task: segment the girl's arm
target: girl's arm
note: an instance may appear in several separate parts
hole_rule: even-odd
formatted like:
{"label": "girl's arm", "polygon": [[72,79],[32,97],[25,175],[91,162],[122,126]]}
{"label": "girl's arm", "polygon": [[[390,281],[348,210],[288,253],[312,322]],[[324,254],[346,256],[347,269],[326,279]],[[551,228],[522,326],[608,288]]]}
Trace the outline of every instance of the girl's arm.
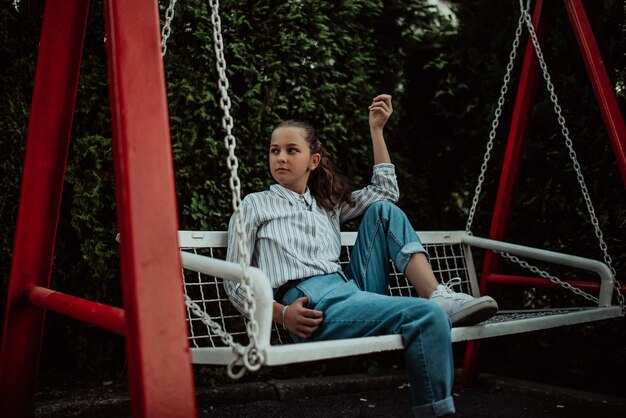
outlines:
{"label": "girl's arm", "polygon": [[368,107],[370,130],[373,148],[374,162],[373,175],[370,185],[352,193],[355,203],[354,207],[344,202],[338,208],[340,223],[361,215],[374,201],[387,200],[396,203],[399,197],[399,193],[395,170],[392,164],[387,148],[383,133],[383,129],[393,112],[391,96],[387,94],[381,94],[373,99],[372,104]]}
{"label": "girl's arm", "polygon": [[384,137],[383,130],[393,111],[391,96],[387,94],[381,94],[374,98],[371,105],[369,107],[369,117],[370,131],[372,140],[374,160],[374,164],[391,163],[391,160],[389,155]]}

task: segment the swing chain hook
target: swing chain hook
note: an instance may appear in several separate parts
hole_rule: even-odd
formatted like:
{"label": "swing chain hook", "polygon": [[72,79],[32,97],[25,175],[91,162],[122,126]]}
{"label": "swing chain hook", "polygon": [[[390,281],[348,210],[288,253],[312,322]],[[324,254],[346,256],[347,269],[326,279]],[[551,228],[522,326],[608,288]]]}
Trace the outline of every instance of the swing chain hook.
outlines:
{"label": "swing chain hook", "polygon": [[[233,379],[239,379],[244,375],[246,370],[253,371],[257,371],[265,362],[265,352],[257,347],[255,336],[251,337],[251,343],[245,347],[234,341],[232,335],[222,329],[219,323],[213,321],[207,313],[185,293],[185,302],[190,311],[200,319],[203,324],[210,328],[211,332],[220,338],[225,345],[231,348],[236,356],[227,368],[227,375]],[[241,361],[244,365],[239,371],[235,372],[235,368]]]}

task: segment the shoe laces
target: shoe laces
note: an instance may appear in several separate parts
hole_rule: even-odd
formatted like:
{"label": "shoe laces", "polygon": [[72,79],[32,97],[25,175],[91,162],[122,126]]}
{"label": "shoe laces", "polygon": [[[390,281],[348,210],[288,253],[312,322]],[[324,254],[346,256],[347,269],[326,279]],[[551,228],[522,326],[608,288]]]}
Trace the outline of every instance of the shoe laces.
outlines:
{"label": "shoe laces", "polygon": [[455,286],[461,285],[463,280],[459,277],[454,277],[447,281],[441,283],[446,289],[449,292],[456,293],[454,289],[452,288]]}
{"label": "shoe laces", "polygon": [[462,303],[468,300],[473,299],[470,295],[463,293],[456,292],[453,288],[453,286],[462,285],[462,279],[458,277],[455,277],[445,282],[442,282],[433,293],[430,297],[440,297],[457,301]]}

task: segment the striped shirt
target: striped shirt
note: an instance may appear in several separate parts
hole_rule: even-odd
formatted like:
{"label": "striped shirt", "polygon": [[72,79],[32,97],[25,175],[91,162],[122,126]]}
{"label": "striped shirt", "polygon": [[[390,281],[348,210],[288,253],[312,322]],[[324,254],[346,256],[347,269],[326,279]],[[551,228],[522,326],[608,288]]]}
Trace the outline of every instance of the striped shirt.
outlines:
{"label": "striped shirt", "polygon": [[[361,215],[372,203],[382,200],[389,200],[395,203],[400,198],[394,164],[385,163],[374,166],[371,184],[364,188],[352,192],[356,206],[351,207],[343,201],[332,211],[327,211],[318,205],[308,189],[301,195],[277,184],[272,185],[269,190],[250,194],[242,200],[241,210],[248,247],[249,265],[257,267],[265,273],[269,279],[272,288],[276,289],[290,280],[299,279],[336,272],[341,269],[339,264],[340,250],[340,224]],[[239,253],[235,224],[233,215],[229,223],[227,261],[238,262]],[[239,282],[224,281],[225,290],[236,307],[242,312],[245,298]]]}

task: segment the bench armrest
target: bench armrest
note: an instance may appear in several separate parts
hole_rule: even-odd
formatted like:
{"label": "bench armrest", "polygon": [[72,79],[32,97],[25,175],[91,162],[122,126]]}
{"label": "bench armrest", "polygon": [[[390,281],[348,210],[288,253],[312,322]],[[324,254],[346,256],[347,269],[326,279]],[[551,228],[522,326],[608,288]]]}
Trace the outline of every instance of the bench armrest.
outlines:
{"label": "bench armrest", "polygon": [[[256,303],[256,309],[254,314],[254,318],[259,325],[257,339],[259,348],[264,349],[269,346],[272,321],[273,292],[267,277],[262,271],[254,267],[248,266],[247,269],[251,283],[251,290]],[[241,281],[242,270],[239,264],[230,262],[223,260],[199,255],[181,250],[181,259],[183,267],[190,270],[232,281]]]}
{"label": "bench armrest", "polygon": [[509,253],[525,257],[563,265],[597,273],[601,280],[598,306],[611,306],[614,277],[607,265],[597,260],[590,259],[572,255],[545,250],[477,237],[466,235],[461,238],[463,243],[475,247]]}

